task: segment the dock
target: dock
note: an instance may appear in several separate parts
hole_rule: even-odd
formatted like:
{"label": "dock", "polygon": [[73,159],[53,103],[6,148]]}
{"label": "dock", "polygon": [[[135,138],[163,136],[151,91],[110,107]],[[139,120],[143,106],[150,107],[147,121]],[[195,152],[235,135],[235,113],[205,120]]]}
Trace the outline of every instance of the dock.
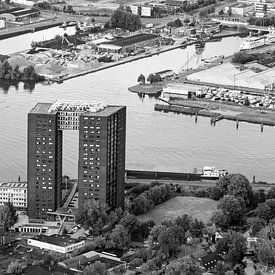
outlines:
{"label": "dock", "polygon": [[[210,117],[210,122],[214,123],[222,119],[234,121],[237,123],[237,127],[239,127],[239,122],[245,122],[249,123],[260,124],[261,128],[261,131],[263,131],[263,126],[275,126],[275,111],[269,110],[264,110],[260,108],[252,108],[244,106],[225,106],[227,105],[223,104],[223,110],[219,110],[217,107],[213,106],[213,112],[210,108],[210,105],[207,105],[203,107],[198,104],[198,101],[186,100],[182,101],[182,105],[178,104],[155,104],[154,109],[156,111],[165,112],[169,112],[194,116],[199,116]],[[209,102],[209,104],[219,104],[220,103]],[[230,107],[235,107],[231,109]]]}

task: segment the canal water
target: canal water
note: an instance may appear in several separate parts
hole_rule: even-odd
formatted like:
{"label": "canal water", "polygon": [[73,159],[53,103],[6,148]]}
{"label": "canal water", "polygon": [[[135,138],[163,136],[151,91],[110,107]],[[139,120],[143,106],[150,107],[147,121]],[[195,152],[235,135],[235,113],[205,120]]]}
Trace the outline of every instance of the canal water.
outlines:
{"label": "canal water", "polygon": [[[27,114],[37,102],[52,102],[58,99],[72,99],[99,100],[109,104],[127,105],[127,149],[126,168],[131,169],[160,170],[167,171],[185,172],[208,165],[224,168],[231,172],[242,173],[250,179],[255,175],[257,180],[272,182],[275,177],[275,149],[274,142],[275,128],[265,127],[262,134],[259,125],[240,123],[237,130],[235,123],[230,121],[221,121],[211,127],[209,118],[198,117],[197,124],[194,117],[166,113],[154,112],[154,104],[158,101],[153,98],[146,97],[142,99],[135,94],[130,93],[127,88],[135,84],[140,73],[144,75],[166,69],[172,69],[177,73],[183,66],[185,69],[187,57],[189,57],[188,68],[193,67],[200,63],[201,58],[206,58],[216,55],[228,55],[238,50],[242,39],[236,37],[232,38],[226,38],[219,42],[208,43],[201,55],[194,55],[195,49],[192,45],[186,49],[179,49],[84,76],[66,81],[62,84],[47,85],[39,84],[31,91],[23,88],[23,83],[16,87],[0,88],[0,180],[16,180],[18,175],[21,175],[21,179],[26,179]],[[73,177],[77,177],[77,159],[78,139],[77,132],[64,132],[64,144],[63,173]]]}

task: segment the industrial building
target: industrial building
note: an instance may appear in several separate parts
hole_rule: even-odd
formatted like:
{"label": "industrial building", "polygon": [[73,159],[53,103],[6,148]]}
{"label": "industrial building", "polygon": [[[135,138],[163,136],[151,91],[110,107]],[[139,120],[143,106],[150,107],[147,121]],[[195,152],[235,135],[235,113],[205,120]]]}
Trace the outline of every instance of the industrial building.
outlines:
{"label": "industrial building", "polygon": [[119,207],[124,208],[125,159],[126,112],[126,107],[118,106],[108,106],[98,102],[68,101],[58,101],[53,104],[49,103],[38,103],[31,111],[28,115],[28,212],[29,218],[40,219],[53,219],[55,215],[49,215],[48,212],[54,212],[61,206],[62,200],[61,192],[62,176],[62,140],[63,130],[79,130],[78,188],[79,206],[80,208],[87,199],[93,199],[108,205],[112,210]]}
{"label": "industrial building", "polygon": [[0,183],[0,204],[4,204],[5,203],[10,202],[14,205],[13,206],[19,209],[23,209],[27,208],[27,183],[25,182],[8,182],[4,183]]}
{"label": "industrial building", "polygon": [[6,21],[11,22],[20,22],[26,20],[28,20],[34,18],[39,17],[40,13],[40,11],[36,9],[28,9],[30,8],[25,9],[23,8],[19,8],[21,9],[13,10],[11,9],[6,12],[0,14],[0,18]]}
{"label": "industrial building", "polygon": [[60,236],[56,235],[48,236],[40,234],[41,235],[36,235],[35,237],[31,238],[28,239],[27,243],[32,246],[49,251],[52,251],[64,254],[67,254],[79,249],[85,245],[85,241],[79,241],[66,236]]}
{"label": "industrial building", "polygon": [[106,264],[109,272],[115,267],[119,265],[125,265],[123,266],[127,265],[121,261],[120,258],[116,257],[116,255],[113,255],[109,253],[103,253],[105,252],[100,253],[95,251],[89,251],[89,252],[67,259],[58,263],[58,266],[65,268],[74,270],[78,270],[80,273],[84,267],[88,265],[97,261],[99,261]]}
{"label": "industrial building", "polygon": [[139,34],[123,38],[122,38],[101,44],[97,47],[98,51],[101,52],[107,52],[118,53],[123,54],[132,52],[138,50],[139,48],[150,47],[154,46],[159,45],[160,37],[157,35],[144,33],[140,33],[142,34]]}

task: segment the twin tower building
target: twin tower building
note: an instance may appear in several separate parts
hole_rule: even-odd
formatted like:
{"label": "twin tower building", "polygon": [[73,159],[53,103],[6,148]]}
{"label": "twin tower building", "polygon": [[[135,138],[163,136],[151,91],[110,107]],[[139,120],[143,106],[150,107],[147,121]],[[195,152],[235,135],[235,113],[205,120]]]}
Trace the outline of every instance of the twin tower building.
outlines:
{"label": "twin tower building", "polygon": [[61,188],[62,180],[62,152],[63,130],[79,130],[79,136],[78,181],[78,203],[80,208],[87,199],[93,199],[106,204],[112,209],[124,206],[125,162],[126,116],[126,107],[122,106],[108,106],[98,102],[68,101],[57,101],[54,103],[39,103],[32,109],[28,115],[28,150],[27,154],[28,162],[27,166],[28,194],[28,212],[29,218],[36,219],[48,219],[48,213],[56,211],[56,209],[62,206],[62,192]]}

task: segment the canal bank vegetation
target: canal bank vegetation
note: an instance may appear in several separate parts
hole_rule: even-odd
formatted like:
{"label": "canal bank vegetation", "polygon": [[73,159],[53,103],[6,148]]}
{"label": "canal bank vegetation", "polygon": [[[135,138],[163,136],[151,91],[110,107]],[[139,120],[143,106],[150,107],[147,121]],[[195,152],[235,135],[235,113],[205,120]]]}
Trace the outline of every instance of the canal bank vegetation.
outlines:
{"label": "canal bank vegetation", "polygon": [[22,72],[21,70],[20,72],[19,65],[15,65],[13,68],[9,63],[8,60],[6,60],[0,63],[0,79],[5,80],[17,81],[30,82],[37,82],[44,81],[45,77],[40,75],[36,73],[33,65],[30,65],[24,68]]}

